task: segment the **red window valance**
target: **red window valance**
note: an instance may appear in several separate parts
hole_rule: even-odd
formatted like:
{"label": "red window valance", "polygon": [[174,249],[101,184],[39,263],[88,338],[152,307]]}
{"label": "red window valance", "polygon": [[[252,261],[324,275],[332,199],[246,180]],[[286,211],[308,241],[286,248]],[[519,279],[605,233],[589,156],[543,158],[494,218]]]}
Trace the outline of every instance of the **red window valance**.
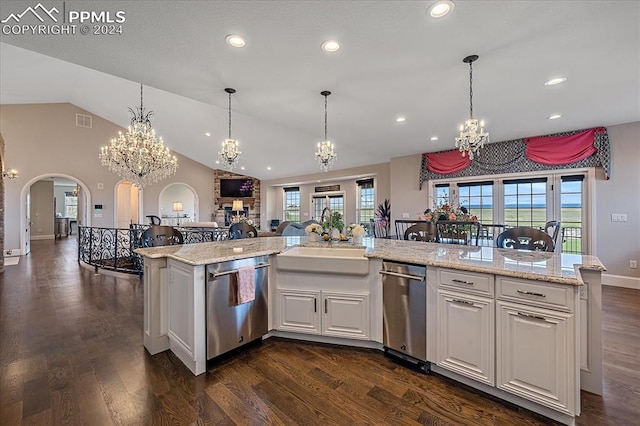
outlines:
{"label": "red window valance", "polygon": [[462,156],[461,152],[457,150],[449,151],[423,154],[423,157],[426,156],[427,163],[427,167],[429,171],[441,174],[449,174],[458,172],[468,167],[472,163],[468,156]]}
{"label": "red window valance", "polygon": [[564,136],[550,136],[525,138],[526,148],[526,157],[535,162],[548,165],[558,165],[575,163],[596,153],[597,149],[594,145],[594,138],[596,133],[604,132],[605,128],[594,128],[576,134]]}

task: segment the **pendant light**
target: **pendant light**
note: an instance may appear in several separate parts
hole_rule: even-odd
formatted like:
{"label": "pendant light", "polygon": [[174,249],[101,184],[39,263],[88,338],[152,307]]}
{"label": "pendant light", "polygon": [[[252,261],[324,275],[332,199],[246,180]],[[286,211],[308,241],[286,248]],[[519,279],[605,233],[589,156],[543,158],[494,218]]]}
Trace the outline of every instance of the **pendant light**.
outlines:
{"label": "pendant light", "polygon": [[327,137],[327,97],[332,93],[329,91],[322,91],[321,94],[325,98],[324,111],[324,140],[317,143],[317,151],[315,152],[315,156],[321,169],[327,172],[333,165],[337,156],[334,144],[329,141]]}
{"label": "pendant light", "polygon": [[236,90],[232,88],[224,88],[225,92],[228,93],[228,138],[222,142],[222,146],[218,154],[220,160],[227,170],[233,170],[237,165],[241,151],[239,151],[239,141],[231,137],[231,120],[232,116],[231,99],[232,94],[236,93]]}
{"label": "pendant light", "polygon": [[471,55],[464,58],[463,62],[469,64],[469,74],[470,88],[469,92],[470,100],[470,118],[463,123],[460,127],[460,136],[455,138],[455,145],[464,156],[468,153],[470,161],[474,159],[474,156],[478,154],[483,145],[489,141],[489,133],[484,131],[484,120],[479,121],[473,117],[472,63],[478,59],[478,55]]}

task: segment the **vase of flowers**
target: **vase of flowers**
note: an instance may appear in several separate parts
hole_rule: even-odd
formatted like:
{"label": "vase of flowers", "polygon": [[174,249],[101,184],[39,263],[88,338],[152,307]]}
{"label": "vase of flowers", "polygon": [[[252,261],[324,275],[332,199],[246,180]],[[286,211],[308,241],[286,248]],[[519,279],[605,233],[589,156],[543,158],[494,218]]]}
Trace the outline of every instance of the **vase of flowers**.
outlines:
{"label": "vase of flowers", "polygon": [[390,232],[391,220],[390,201],[385,198],[384,202],[379,204],[376,209],[375,214],[375,219],[381,227],[385,230],[384,235],[380,235],[383,237],[389,236]]}
{"label": "vase of flowers", "polygon": [[305,227],[305,231],[308,236],[309,241],[312,242],[317,242],[319,239],[319,237],[323,230],[322,226],[318,224],[311,224]]}
{"label": "vase of flowers", "polygon": [[352,223],[346,228],[347,236],[351,238],[354,244],[362,244],[362,240],[364,235],[366,231],[364,227],[358,224]]}

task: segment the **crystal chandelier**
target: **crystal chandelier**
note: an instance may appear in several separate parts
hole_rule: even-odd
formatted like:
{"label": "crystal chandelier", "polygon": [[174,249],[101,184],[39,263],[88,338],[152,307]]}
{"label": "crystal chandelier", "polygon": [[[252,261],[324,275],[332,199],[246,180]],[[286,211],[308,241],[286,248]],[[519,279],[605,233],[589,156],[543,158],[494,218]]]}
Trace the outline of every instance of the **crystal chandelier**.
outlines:
{"label": "crystal chandelier", "polygon": [[237,91],[232,88],[224,88],[225,92],[228,93],[229,103],[228,102],[229,126],[228,131],[229,137],[222,142],[222,146],[218,154],[220,160],[228,170],[233,170],[238,163],[239,157],[241,155],[241,151],[239,151],[239,142],[231,137],[231,95]]}
{"label": "crystal chandelier", "polygon": [[337,156],[334,144],[329,141],[327,137],[327,96],[332,93],[329,91],[322,91],[321,94],[325,99],[324,114],[324,140],[317,143],[317,151],[315,152],[315,156],[322,170],[326,172],[333,166]]}
{"label": "crystal chandelier", "polygon": [[480,149],[484,144],[489,142],[489,133],[484,131],[484,121],[479,121],[473,118],[473,108],[472,73],[472,63],[478,59],[478,55],[471,55],[464,58],[463,62],[469,64],[470,92],[470,117],[464,124],[460,126],[460,136],[455,138],[455,145],[464,157],[468,151],[470,161],[474,159],[474,155],[477,155]]}
{"label": "crystal chandelier", "polygon": [[129,107],[129,111],[132,115],[131,123],[125,134],[120,131],[117,138],[111,140],[110,145],[103,146],[99,155],[102,165],[107,167],[122,178],[140,187],[151,184],[174,174],[178,168],[177,159],[164,144],[162,138],[157,139],[151,121],[154,113],[151,111],[146,114],[143,106],[143,87],[141,83],[140,96],[140,108],[136,111]]}

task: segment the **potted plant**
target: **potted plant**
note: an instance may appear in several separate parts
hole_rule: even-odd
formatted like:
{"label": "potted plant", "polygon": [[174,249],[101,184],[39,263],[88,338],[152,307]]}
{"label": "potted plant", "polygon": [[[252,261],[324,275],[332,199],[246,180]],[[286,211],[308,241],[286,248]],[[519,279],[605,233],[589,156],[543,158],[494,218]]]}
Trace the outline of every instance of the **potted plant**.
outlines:
{"label": "potted plant", "polygon": [[375,212],[375,216],[379,222],[386,230],[386,235],[389,235],[390,231],[391,217],[391,212],[390,201],[385,198],[384,202],[378,205]]}
{"label": "potted plant", "polygon": [[332,229],[332,233],[331,238],[334,239],[339,239],[339,236],[342,231],[344,227],[344,224],[342,216],[339,212],[335,212],[330,215],[330,217],[326,218],[323,224],[325,229]]}

